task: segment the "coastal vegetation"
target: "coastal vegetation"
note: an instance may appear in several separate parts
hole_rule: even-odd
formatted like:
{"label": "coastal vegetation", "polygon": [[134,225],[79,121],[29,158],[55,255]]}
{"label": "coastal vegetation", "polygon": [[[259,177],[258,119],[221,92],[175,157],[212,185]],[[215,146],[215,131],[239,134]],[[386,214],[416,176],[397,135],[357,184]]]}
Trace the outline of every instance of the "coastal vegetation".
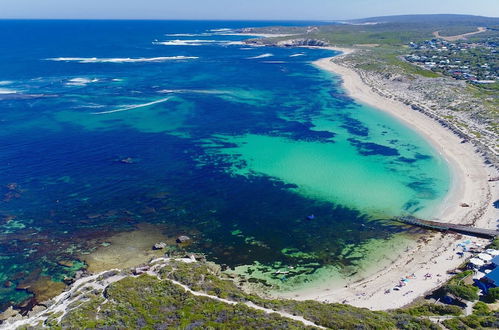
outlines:
{"label": "coastal vegetation", "polygon": [[[229,328],[298,329],[321,327],[335,329],[440,329],[430,318],[444,317],[446,327],[450,329],[475,328],[496,328],[499,321],[497,312],[493,312],[486,303],[478,302],[475,306],[472,315],[462,316],[463,310],[458,306],[428,303],[418,303],[413,306],[391,311],[372,311],[343,304],[266,298],[242,290],[238,285],[238,279],[221,272],[218,265],[208,262],[187,262],[180,260],[171,259],[165,264],[151,264],[149,273],[134,276],[128,271],[106,273],[95,279],[95,283],[102,283],[103,279],[125,273],[124,277],[102,288],[84,286],[72,295],[78,297],[66,306],[63,313],[45,313],[46,320],[37,324],[53,329],[80,328],[131,328],[152,329],[175,328],[202,328],[225,329]],[[305,320],[312,323],[306,325],[300,320]],[[460,281],[455,278],[451,282]]]}
{"label": "coastal vegetation", "polygon": [[458,316],[462,314],[462,310],[460,307],[452,305],[437,304],[431,303],[422,303],[408,308],[400,309],[400,312],[406,313],[413,316],[438,316],[451,315]]}
{"label": "coastal vegetation", "polygon": [[486,304],[482,302],[478,302],[474,307],[471,315],[465,317],[461,317],[449,319],[442,322],[444,326],[448,329],[452,330],[469,329],[469,328],[476,329],[486,329],[488,328],[495,329],[499,328],[499,312],[491,310]]}
{"label": "coastal vegetation", "polygon": [[444,292],[451,294],[455,296],[469,301],[473,301],[478,300],[479,296],[478,295],[479,288],[470,284],[466,284],[466,279],[473,276],[473,270],[468,270],[456,275],[450,280],[448,282],[443,288]]}
{"label": "coastal vegetation", "polygon": [[416,318],[409,312],[404,311],[391,313],[383,312],[377,312],[342,304],[323,303],[316,301],[300,301],[280,299],[266,299],[254,294],[245,293],[230,279],[223,280],[215,265],[211,264],[188,264],[181,262],[172,262],[160,271],[162,277],[173,279],[194,289],[223,298],[228,298],[237,302],[249,301],[259,306],[296,315],[300,315],[318,325],[334,329],[352,329],[358,327],[369,329],[383,328],[388,329],[393,328],[406,329],[417,329],[423,326],[431,326],[429,322]]}
{"label": "coastal vegetation", "polygon": [[497,238],[493,240],[491,244],[488,248],[493,249],[499,249],[499,238]]}
{"label": "coastal vegetation", "polygon": [[[378,312],[341,304],[331,304],[314,301],[302,301],[267,299],[244,292],[235,285],[233,280],[218,273],[218,267],[210,263],[188,263],[177,261],[172,261],[158,271],[160,279],[146,274],[135,277],[129,276],[111,284],[103,290],[90,290],[80,294],[81,299],[67,307],[67,313],[61,318],[60,314],[51,315],[44,324],[52,329],[75,328],[102,328],[106,327],[151,329],[162,328],[210,328],[219,329],[223,328],[300,329],[307,328],[302,322],[281,316],[276,312],[282,312],[301,317],[325,328],[338,329],[439,329],[428,320],[419,316],[429,314],[404,310],[389,312]],[[230,304],[208,297],[193,295],[169,279],[185,284],[192,290],[217,297],[222,297],[235,303]],[[258,306],[276,311],[270,314],[251,308],[243,303],[250,302]]]}
{"label": "coastal vegetation", "polygon": [[88,300],[75,309],[71,310],[58,324],[51,324],[51,328],[98,328],[109,327],[133,329],[176,328],[223,328],[299,329],[306,328],[302,323],[281,317],[276,314],[269,314],[253,309],[241,304],[233,305],[226,304],[206,297],[198,297],[186,292],[180,287],[168,281],[162,281],[148,275],[143,275],[136,278],[126,278],[109,286],[105,291],[106,303],[99,294],[92,293],[88,295]]}
{"label": "coastal vegetation", "polygon": [[495,303],[498,299],[499,301],[499,287],[495,287],[488,290],[487,296],[485,298],[486,301],[490,303]]}

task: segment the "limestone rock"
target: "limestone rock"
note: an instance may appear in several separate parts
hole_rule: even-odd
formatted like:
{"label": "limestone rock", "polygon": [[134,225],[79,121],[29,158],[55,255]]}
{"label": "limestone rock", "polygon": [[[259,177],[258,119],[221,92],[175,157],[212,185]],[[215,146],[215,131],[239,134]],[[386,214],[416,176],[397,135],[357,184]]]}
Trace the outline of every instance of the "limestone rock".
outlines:
{"label": "limestone rock", "polygon": [[191,238],[187,236],[183,235],[181,236],[179,236],[176,240],[176,242],[180,244],[189,242],[190,240],[191,242]]}
{"label": "limestone rock", "polygon": [[163,242],[160,242],[155,244],[154,243],[153,250],[161,250],[167,247],[167,244]]}
{"label": "limestone rock", "polygon": [[9,308],[2,313],[0,313],[0,321],[3,321],[8,319],[14,317],[20,313],[16,310],[15,311],[11,305]]}

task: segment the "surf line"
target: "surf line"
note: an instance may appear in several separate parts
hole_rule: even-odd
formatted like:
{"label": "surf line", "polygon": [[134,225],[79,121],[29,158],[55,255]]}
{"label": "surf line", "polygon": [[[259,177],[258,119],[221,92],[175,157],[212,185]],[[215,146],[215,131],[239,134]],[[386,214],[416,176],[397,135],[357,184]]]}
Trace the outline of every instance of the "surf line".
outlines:
{"label": "surf line", "polygon": [[132,105],[128,106],[118,109],[100,112],[93,113],[91,114],[98,115],[107,114],[119,112],[127,111],[136,109],[150,106],[156,104],[162,103],[165,102],[171,98],[172,97],[167,97],[169,98],[165,98],[151,102],[143,104],[136,105]]}

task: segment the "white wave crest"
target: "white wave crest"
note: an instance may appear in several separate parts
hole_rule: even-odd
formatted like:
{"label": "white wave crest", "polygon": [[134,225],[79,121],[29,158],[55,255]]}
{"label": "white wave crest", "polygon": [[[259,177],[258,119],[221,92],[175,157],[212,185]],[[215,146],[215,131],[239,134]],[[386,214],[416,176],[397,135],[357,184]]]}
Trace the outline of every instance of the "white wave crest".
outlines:
{"label": "white wave crest", "polygon": [[156,45],[171,46],[200,46],[205,44],[218,43],[224,43],[224,41],[210,40],[205,40],[198,39],[194,40],[174,40],[159,42],[160,41],[154,42],[152,43]]}
{"label": "white wave crest", "polygon": [[235,45],[242,46],[240,45],[245,45],[247,44],[241,41],[230,41],[225,43],[227,45]]}
{"label": "white wave crest", "polygon": [[257,59],[266,58],[274,56],[274,55],[270,53],[266,53],[266,54],[259,55],[257,56],[247,58],[249,59]]}
{"label": "white wave crest", "polygon": [[232,94],[232,92],[231,91],[217,90],[202,90],[190,89],[192,90],[186,89],[178,89],[176,90],[163,90],[159,91],[159,93],[170,94],[190,93],[201,94]]}
{"label": "white wave crest", "polygon": [[233,29],[227,28],[221,28],[217,29],[213,29],[209,30],[211,32],[224,32],[233,31]]}
{"label": "white wave crest", "polygon": [[303,53],[296,53],[298,54],[293,54],[288,57],[294,57],[305,56],[305,54]]}
{"label": "white wave crest", "polygon": [[186,56],[174,56],[172,57],[163,57],[141,58],[90,58],[68,57],[50,58],[46,60],[57,61],[71,62],[86,63],[131,63],[154,62],[161,62],[177,60],[198,59],[198,57]]}
{"label": "white wave crest", "polygon": [[2,86],[9,85],[13,83],[13,81],[0,81],[0,86]]}
{"label": "white wave crest", "polygon": [[11,89],[4,88],[0,88],[0,95],[10,94],[14,94],[18,93],[18,91]]}
{"label": "white wave crest", "polygon": [[85,86],[90,83],[94,83],[99,81],[99,79],[95,78],[94,79],[86,78],[72,78],[71,80],[70,78],[66,84],[68,86]]}
{"label": "white wave crest", "polygon": [[171,98],[169,97],[147,103],[135,105],[128,105],[118,109],[100,112],[92,113],[92,114],[96,115],[100,115],[113,113],[127,111],[147,107],[152,105],[161,103],[165,102]]}
{"label": "white wave crest", "polygon": [[205,36],[210,36],[214,35],[211,33],[206,33],[194,34],[182,33],[179,33],[175,34],[165,34],[165,36],[172,37],[188,37]]}

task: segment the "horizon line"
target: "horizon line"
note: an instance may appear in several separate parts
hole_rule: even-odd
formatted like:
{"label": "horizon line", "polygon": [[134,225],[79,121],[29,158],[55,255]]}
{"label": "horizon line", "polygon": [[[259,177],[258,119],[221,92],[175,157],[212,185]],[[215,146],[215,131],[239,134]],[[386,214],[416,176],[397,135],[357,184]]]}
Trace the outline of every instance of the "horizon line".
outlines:
{"label": "horizon line", "polygon": [[239,19],[223,18],[209,19],[211,18],[76,18],[72,17],[66,18],[55,18],[33,17],[0,17],[0,20],[69,20],[92,21],[103,21],[107,20],[116,21],[241,21],[268,22],[338,22],[374,18],[401,16],[436,16],[440,15],[459,16],[469,16],[486,18],[499,19],[499,16],[488,16],[472,14],[444,13],[420,14],[416,13],[414,14],[398,14],[378,16],[373,16],[356,18],[328,19],[301,19],[296,18],[278,19],[268,19],[246,18]]}

